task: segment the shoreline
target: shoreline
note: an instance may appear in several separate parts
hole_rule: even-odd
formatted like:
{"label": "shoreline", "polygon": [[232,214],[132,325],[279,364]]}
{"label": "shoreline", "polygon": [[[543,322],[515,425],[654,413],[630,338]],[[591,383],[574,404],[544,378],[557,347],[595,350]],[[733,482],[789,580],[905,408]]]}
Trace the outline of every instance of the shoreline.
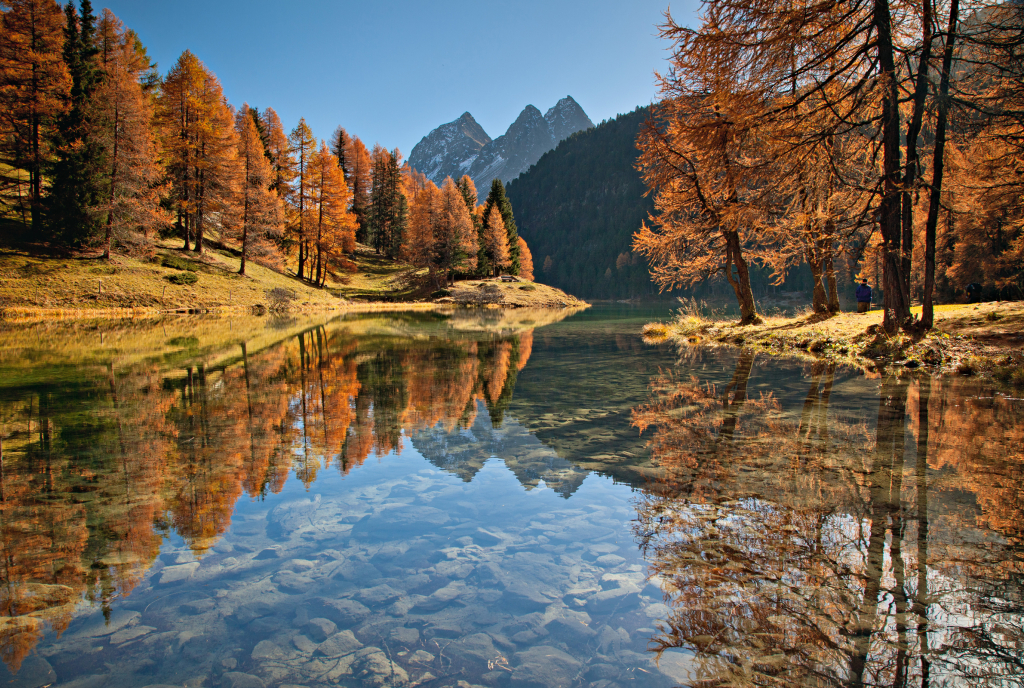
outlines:
{"label": "shoreline", "polygon": [[[1024,302],[997,302],[935,306],[935,328],[925,334],[912,336],[902,332],[890,337],[881,332],[882,310],[865,313],[840,313],[830,317],[803,315],[792,317],[763,316],[762,324],[740,326],[736,322],[710,319],[693,310],[684,308],[673,322],[646,324],[641,332],[647,343],[673,342],[680,345],[712,345],[754,349],[767,354],[841,363],[870,372],[922,368],[941,375],[977,376],[1015,387],[1024,387]],[[919,315],[920,306],[911,310]]]}

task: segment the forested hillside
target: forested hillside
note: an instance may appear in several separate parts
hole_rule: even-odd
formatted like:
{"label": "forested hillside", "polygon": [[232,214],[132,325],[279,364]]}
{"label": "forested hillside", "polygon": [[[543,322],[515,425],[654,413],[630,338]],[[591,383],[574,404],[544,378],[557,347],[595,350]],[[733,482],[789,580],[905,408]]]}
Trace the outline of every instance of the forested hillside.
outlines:
{"label": "forested hillside", "polygon": [[517,227],[533,252],[538,279],[584,298],[626,298],[656,295],[658,290],[651,282],[647,264],[630,252],[631,237],[653,208],[652,199],[644,197],[645,186],[634,166],[638,153],[635,143],[640,125],[647,116],[648,108],[638,108],[632,112],[602,123],[595,128],[575,133],[507,186],[507,194],[515,210]]}

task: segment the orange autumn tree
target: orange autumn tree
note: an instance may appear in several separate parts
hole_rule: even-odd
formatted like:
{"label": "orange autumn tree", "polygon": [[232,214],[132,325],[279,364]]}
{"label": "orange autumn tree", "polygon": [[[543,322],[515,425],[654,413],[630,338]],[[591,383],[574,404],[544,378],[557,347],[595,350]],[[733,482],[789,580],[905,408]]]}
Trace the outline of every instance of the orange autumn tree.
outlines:
{"label": "orange autumn tree", "polygon": [[534,268],[532,254],[529,249],[525,240],[521,236],[517,238],[520,252],[520,271],[519,276],[523,279],[529,281],[534,281]]}
{"label": "orange autumn tree", "polygon": [[237,162],[238,166],[237,195],[229,221],[225,226],[227,236],[235,239],[241,245],[239,274],[245,275],[247,259],[255,259],[265,263],[278,264],[280,259],[275,242],[280,238],[282,231],[282,211],[277,194],[269,189],[274,181],[274,172],[265,152],[262,140],[247,104],[243,104],[235,118],[238,146]]}
{"label": "orange autumn tree", "polygon": [[26,226],[30,223],[34,240],[42,239],[43,226],[42,209],[45,168],[50,159],[49,135],[57,119],[65,110],[71,87],[71,77],[62,56],[64,15],[55,0],[3,0],[0,4],[0,129],[0,202],[18,213]]}
{"label": "orange autumn tree", "polygon": [[483,231],[484,247],[486,253],[490,258],[490,263],[494,271],[494,277],[501,274],[502,269],[510,265],[510,258],[508,240],[504,222],[497,204],[491,206]]}
{"label": "orange autumn tree", "polygon": [[453,273],[457,271],[471,271],[477,266],[477,236],[471,217],[461,193],[449,176],[441,188],[431,213],[431,237],[429,265],[436,281],[446,283],[454,279]]}
{"label": "orange autumn tree", "polygon": [[126,29],[113,13],[105,9],[99,24],[99,64],[102,77],[90,102],[88,117],[91,138],[105,152],[106,166],[102,189],[106,196],[98,209],[105,214],[104,258],[109,258],[113,241],[124,243],[132,241],[139,228],[148,235],[149,230],[165,224],[166,218],[160,207],[156,186],[162,173],[157,160],[158,151],[153,129],[153,109],[151,99],[144,91],[141,82],[142,76],[150,67],[149,60],[140,49],[134,34]]}
{"label": "orange autumn tree", "polygon": [[210,219],[229,207],[234,195],[236,140],[233,118],[216,76],[190,51],[185,50],[165,79],[159,96],[157,121],[160,130],[166,168],[171,187],[171,204],[177,215],[177,227],[184,240],[184,249],[188,250],[194,239],[194,251],[202,253],[205,229]]}
{"label": "orange autumn tree", "polygon": [[367,240],[368,224],[368,214],[370,203],[372,161],[369,151],[358,137],[349,136],[346,154],[346,181],[352,196],[351,209],[356,217],[357,225],[356,240],[364,244]]}
{"label": "orange autumn tree", "polygon": [[321,142],[321,148],[314,156],[310,166],[312,197],[315,210],[315,223],[312,235],[312,243],[315,250],[315,269],[311,268],[314,283],[324,287],[329,269],[342,263],[344,254],[354,252],[355,246],[356,216],[347,210],[350,203],[350,194],[337,159],[330,151],[325,142]]}
{"label": "orange autumn tree", "polygon": [[266,149],[273,171],[273,181],[270,188],[275,191],[280,199],[284,200],[295,175],[295,162],[288,138],[284,131],[281,121],[275,110],[267,107],[261,115],[261,120],[266,137]]}
{"label": "orange autumn tree", "polygon": [[316,139],[303,117],[289,136],[292,154],[295,160],[294,181],[288,192],[287,198],[290,207],[289,232],[289,241],[297,245],[298,249],[296,274],[301,279],[305,278],[305,270],[310,257],[310,237],[311,229],[315,224],[315,214],[311,170],[316,149]]}

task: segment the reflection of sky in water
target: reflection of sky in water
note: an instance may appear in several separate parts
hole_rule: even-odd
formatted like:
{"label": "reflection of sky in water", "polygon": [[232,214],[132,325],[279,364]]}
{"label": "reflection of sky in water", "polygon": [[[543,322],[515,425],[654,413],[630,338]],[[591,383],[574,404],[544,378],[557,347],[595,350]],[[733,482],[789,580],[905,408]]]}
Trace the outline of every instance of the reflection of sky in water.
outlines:
{"label": "reflection of sky in water", "polygon": [[[23,382],[0,389],[0,431],[6,438],[1,512],[7,589],[0,633],[4,661],[22,660],[17,686],[388,686],[667,686],[728,678],[734,685],[1021,685],[1021,601],[1020,406],[950,381],[876,380],[850,372],[722,350],[651,348],[639,343],[638,326],[658,314],[607,306],[534,330],[503,314],[499,333],[474,331],[471,317],[451,328],[438,319],[353,321],[288,337],[281,346],[234,348],[199,359],[190,353],[126,366],[125,372],[92,364],[51,374],[42,363]],[[632,423],[640,417],[650,422],[642,437]]]}
{"label": "reflection of sky in water", "polygon": [[[398,678],[421,679],[426,673],[497,682],[515,666],[542,682],[586,679],[588,673],[646,685],[672,685],[645,651],[647,634],[662,608],[658,590],[645,586],[643,564],[628,527],[633,514],[631,489],[593,474],[580,482],[569,501],[544,485],[526,491],[501,459],[488,458],[469,482],[432,465],[407,440],[401,453],[370,461],[347,476],[324,471],[307,491],[297,479],[263,501],[239,499],[231,528],[198,562],[181,538],[170,537],[145,582],[113,607],[112,624],[104,627],[99,609],[75,621],[62,638],[44,643],[40,650],[60,674],[103,675],[107,685],[180,684],[199,677],[242,672],[260,675],[266,684],[318,685],[335,679],[384,684],[389,655]],[[355,631],[347,641],[356,651],[333,657],[349,646],[318,650],[324,632],[317,624]],[[484,414],[473,428],[498,434]]]}

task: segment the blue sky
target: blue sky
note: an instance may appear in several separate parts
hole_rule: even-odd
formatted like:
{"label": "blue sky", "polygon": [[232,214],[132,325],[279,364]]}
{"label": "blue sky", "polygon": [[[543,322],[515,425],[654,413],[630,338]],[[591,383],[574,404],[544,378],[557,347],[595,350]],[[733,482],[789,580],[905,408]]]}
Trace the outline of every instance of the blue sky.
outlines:
{"label": "blue sky", "polygon": [[[424,134],[468,110],[493,138],[503,133],[527,103],[545,111],[564,95],[572,95],[596,123],[650,102],[656,95],[653,72],[664,67],[667,45],[655,35],[669,0],[572,0],[486,1],[439,0],[435,2],[302,0],[93,0],[95,8],[107,7],[139,35],[164,74],[186,47],[195,52],[218,77],[231,104],[275,107],[288,131],[304,116],[319,138],[328,138],[339,123],[370,146],[375,142],[401,149],[405,157]],[[678,22],[694,25],[697,1],[674,2],[672,12]]]}

